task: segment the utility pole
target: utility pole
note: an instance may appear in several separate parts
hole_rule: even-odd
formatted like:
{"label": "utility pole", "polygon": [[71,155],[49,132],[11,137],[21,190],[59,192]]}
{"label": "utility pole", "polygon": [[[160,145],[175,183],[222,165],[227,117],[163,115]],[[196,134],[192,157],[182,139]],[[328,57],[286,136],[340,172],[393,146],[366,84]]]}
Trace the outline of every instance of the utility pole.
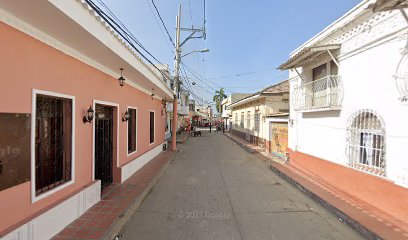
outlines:
{"label": "utility pole", "polygon": [[173,109],[173,125],[172,130],[173,128],[172,135],[172,150],[176,150],[176,145],[177,137],[176,139],[177,129],[177,124],[178,126],[177,119],[178,115],[177,111],[178,103],[177,105],[179,93],[179,81],[180,49],[180,28],[181,8],[181,4],[179,4],[179,8],[178,15],[176,18],[176,37],[175,68],[175,73],[173,83],[174,94]]}
{"label": "utility pole", "polygon": [[[172,138],[172,150],[176,150],[176,140],[177,124],[178,126],[177,120],[177,116],[178,116],[177,112],[178,103],[177,105],[180,88],[180,75],[179,77],[180,70],[181,58],[195,52],[200,52],[202,53],[210,51],[207,49],[203,49],[199,51],[195,51],[188,53],[184,55],[181,55],[181,48],[188,40],[196,38],[206,38],[205,24],[203,29],[197,29],[192,27],[190,28],[181,28],[181,4],[179,4],[179,9],[178,14],[176,18],[176,38],[175,45],[176,43],[175,49],[176,47],[175,56],[175,63],[174,61],[175,70],[173,84],[174,95],[173,106]],[[192,33],[181,43],[180,34],[181,31],[188,31]],[[202,33],[202,35],[197,37],[193,36],[197,33]]]}

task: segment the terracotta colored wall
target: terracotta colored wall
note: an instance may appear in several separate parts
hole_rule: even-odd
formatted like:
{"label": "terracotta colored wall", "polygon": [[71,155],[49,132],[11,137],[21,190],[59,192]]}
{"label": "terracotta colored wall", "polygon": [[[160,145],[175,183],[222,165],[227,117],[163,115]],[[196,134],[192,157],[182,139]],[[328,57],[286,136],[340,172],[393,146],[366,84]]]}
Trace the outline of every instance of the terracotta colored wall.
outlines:
{"label": "terracotta colored wall", "polygon": [[[161,115],[161,104],[159,100],[152,100],[150,96],[127,85],[120,87],[117,80],[18,31],[0,22],[0,71],[1,75],[0,84],[0,112],[31,113],[32,89],[40,89],[75,96],[76,117],[75,121],[76,133],[75,139],[76,149],[75,155],[76,159],[76,172],[74,184],[50,196],[31,204],[31,197],[30,193],[31,183],[27,182],[0,192],[0,232],[35,213],[44,209],[51,204],[80,189],[91,182],[92,176],[92,124],[82,122],[82,116],[92,103],[94,99],[111,102],[119,104],[119,114],[121,115],[125,112],[128,105],[138,107],[138,125],[137,153],[127,157],[126,139],[127,135],[126,123],[119,122],[119,164],[122,165],[160,144],[164,141],[165,120]],[[156,129],[155,144],[149,147],[149,110],[156,110]]]}
{"label": "terracotta colored wall", "polygon": [[290,157],[290,164],[300,168],[306,169],[317,175],[330,184],[339,189],[382,210],[383,211],[400,219],[406,222],[408,218],[408,191],[407,189],[394,184],[394,183],[383,178],[378,177],[356,170],[340,165],[289,149]]}

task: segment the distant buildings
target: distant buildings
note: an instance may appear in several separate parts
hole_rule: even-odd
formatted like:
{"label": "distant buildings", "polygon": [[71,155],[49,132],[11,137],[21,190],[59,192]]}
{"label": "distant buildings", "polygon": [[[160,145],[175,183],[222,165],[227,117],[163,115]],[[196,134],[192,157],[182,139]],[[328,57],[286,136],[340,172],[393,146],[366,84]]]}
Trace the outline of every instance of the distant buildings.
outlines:
{"label": "distant buildings", "polygon": [[272,153],[274,153],[283,157],[286,157],[287,138],[287,126],[289,110],[289,81],[284,81],[266,88],[254,94],[245,97],[230,104],[227,108],[230,112],[231,120],[232,124],[231,133],[252,143],[263,147]]}
{"label": "distant buildings", "polygon": [[408,28],[407,11],[400,8],[407,6],[405,1],[373,1],[365,0],[291,53],[289,60],[279,67],[283,70],[290,70],[290,84],[291,104],[289,122],[289,140],[290,164],[309,173],[358,200],[370,205],[406,223],[408,216],[408,163],[405,150],[408,146],[408,110],[408,51],[407,44]]}
{"label": "distant buildings", "polygon": [[227,131],[228,131],[231,129],[232,125],[232,116],[231,111],[228,107],[233,103],[245,97],[250,95],[251,94],[238,93],[234,93],[229,95],[228,96],[228,97],[223,100],[221,104],[222,112],[221,118],[222,118],[224,125]]}

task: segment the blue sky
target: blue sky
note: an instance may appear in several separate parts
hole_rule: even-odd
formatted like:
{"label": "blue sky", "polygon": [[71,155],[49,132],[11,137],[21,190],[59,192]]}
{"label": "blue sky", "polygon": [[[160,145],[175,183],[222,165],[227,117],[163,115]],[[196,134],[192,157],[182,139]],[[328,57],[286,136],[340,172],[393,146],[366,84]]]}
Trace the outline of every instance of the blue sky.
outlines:
{"label": "blue sky", "polygon": [[[197,82],[193,89],[194,93],[208,101],[212,101],[212,93],[222,85],[227,89],[227,93],[236,92],[251,93],[287,78],[287,73],[275,69],[288,59],[288,54],[360,2],[360,0],[293,0],[289,1],[267,0],[225,0],[221,1],[211,0],[206,0],[207,39],[192,40],[186,43],[182,51],[186,53],[204,48],[209,48],[211,52],[192,54],[183,58],[183,62],[202,77],[201,81],[197,79],[187,71],[187,75],[192,78],[189,82]],[[150,0],[98,0],[104,2],[122,21],[143,45],[157,58],[163,63],[169,64],[173,70],[174,49],[170,46],[168,38],[160,27],[159,20]],[[175,34],[175,26],[178,4],[182,3],[182,27],[202,27],[203,17],[203,0],[154,0],[157,7],[173,39]],[[245,75],[241,73],[254,73]],[[186,32],[182,37],[184,40]]]}

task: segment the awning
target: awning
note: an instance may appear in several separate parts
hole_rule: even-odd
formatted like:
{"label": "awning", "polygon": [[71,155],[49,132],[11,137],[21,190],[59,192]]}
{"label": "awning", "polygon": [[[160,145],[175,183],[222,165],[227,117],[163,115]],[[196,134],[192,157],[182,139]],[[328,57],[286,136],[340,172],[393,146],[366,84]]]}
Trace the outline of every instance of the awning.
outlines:
{"label": "awning", "polygon": [[303,66],[308,62],[309,62],[324,54],[329,54],[329,51],[336,50],[340,49],[341,45],[339,44],[332,44],[330,45],[314,46],[310,47],[306,47],[292,57],[286,62],[278,67],[278,69],[282,70],[286,70],[295,68]]}
{"label": "awning", "polygon": [[368,8],[373,10],[373,12],[388,11],[398,9],[408,8],[408,0],[378,0],[374,3],[369,5]]}

